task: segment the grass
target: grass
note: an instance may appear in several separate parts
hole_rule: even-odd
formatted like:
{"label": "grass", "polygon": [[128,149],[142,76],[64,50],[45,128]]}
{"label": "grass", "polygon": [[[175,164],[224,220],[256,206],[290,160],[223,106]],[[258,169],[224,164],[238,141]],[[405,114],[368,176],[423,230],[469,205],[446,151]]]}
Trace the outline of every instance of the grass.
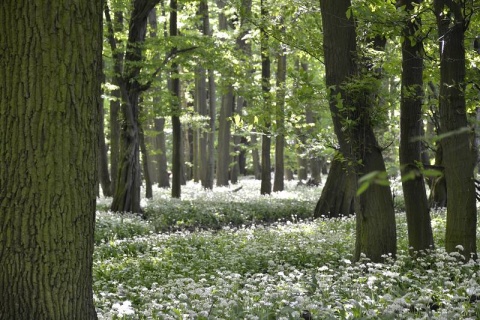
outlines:
{"label": "grass", "polygon": [[[120,215],[102,211],[97,212],[96,249],[94,259],[94,293],[99,319],[301,319],[308,316],[315,319],[480,319],[480,268],[477,262],[462,263],[460,253],[448,254],[442,249],[445,224],[445,211],[432,212],[432,224],[438,249],[423,257],[413,258],[408,256],[405,215],[399,211],[397,219],[399,253],[396,260],[387,258],[386,264],[372,263],[365,259],[358,263],[351,263],[355,236],[355,218],[311,220],[311,215],[320,191],[314,188],[296,188],[294,184],[289,185],[286,191],[265,197],[259,195],[259,183],[244,179],[242,191],[233,192],[228,188],[219,188],[212,192],[202,190],[198,185],[190,184],[183,189],[183,200],[170,201],[168,191],[156,190],[154,200],[144,203],[148,220],[131,215]],[[105,207],[110,199],[100,199],[98,207]]]}

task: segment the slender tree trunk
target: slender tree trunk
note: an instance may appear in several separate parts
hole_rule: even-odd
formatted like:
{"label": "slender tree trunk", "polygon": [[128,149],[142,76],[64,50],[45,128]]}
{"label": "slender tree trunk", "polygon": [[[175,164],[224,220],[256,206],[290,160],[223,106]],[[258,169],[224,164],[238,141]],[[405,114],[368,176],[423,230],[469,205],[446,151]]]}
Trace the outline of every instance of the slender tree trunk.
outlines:
{"label": "slender tree trunk", "polygon": [[434,6],[438,25],[440,44],[440,74],[441,72],[439,103],[441,133],[446,135],[442,140],[443,157],[447,194],[447,220],[445,246],[447,252],[458,251],[457,246],[462,246],[465,257],[468,261],[471,256],[476,257],[476,232],[477,220],[475,190],[473,175],[476,157],[475,153],[471,148],[472,133],[468,123],[465,96],[465,59],[464,34],[469,22],[464,15],[473,10],[471,1],[456,1],[434,0]]}
{"label": "slender tree trunk", "polygon": [[[347,17],[347,11],[351,5],[350,0],[320,0],[324,38],[324,50],[326,77],[326,86],[331,89],[329,93],[330,99],[329,103],[335,130],[340,146],[341,157],[336,159],[343,159],[351,169],[347,168],[345,175],[354,170],[357,179],[366,174],[377,172],[386,175],[384,161],[373,132],[370,116],[370,101],[372,93],[365,89],[361,92],[349,92],[348,83],[358,77],[356,35],[353,17]],[[379,184],[374,183],[355,199],[356,225],[356,231],[355,260],[359,260],[362,253],[373,261],[382,261],[385,254],[396,255],[396,238],[395,219],[390,188]],[[350,119],[353,123],[349,126],[343,125],[344,119]],[[338,104],[338,95],[342,98],[342,110]]]}
{"label": "slender tree trunk", "polygon": [[208,134],[207,148],[208,150],[207,154],[208,154],[207,162],[208,162],[207,168],[207,172],[205,182],[203,186],[208,189],[213,189],[215,169],[215,137],[216,129],[215,131],[216,113],[216,93],[215,78],[213,70],[209,68],[208,73],[208,79],[209,107],[209,126],[210,130]]}
{"label": "slender tree trunk", "polygon": [[143,128],[139,128],[139,142],[142,156],[142,160],[143,174],[145,181],[145,192],[146,192],[145,196],[148,200],[153,198],[153,194],[151,176],[149,169],[148,163],[148,159],[149,157],[147,147],[145,141],[145,137],[144,133]]}
{"label": "slender tree trunk", "polygon": [[276,126],[275,159],[275,166],[273,192],[284,191],[284,174],[285,176],[284,161],[285,135],[285,90],[287,59],[285,47],[284,49],[283,47],[277,58],[277,81],[276,104]]}
{"label": "slender tree trunk", "polygon": [[158,182],[158,186],[161,188],[170,188],[170,183],[167,162],[167,156],[166,151],[167,153],[164,128],[165,126],[165,118],[158,118],[154,119],[154,123],[155,129],[157,133],[156,140],[156,145],[158,149],[158,153],[156,157],[157,162]]}
{"label": "slender tree trunk", "polygon": [[[400,134],[400,161],[402,176],[402,182],[408,229],[409,247],[412,253],[432,248],[434,244],[428,203],[427,199],[424,179],[419,170],[418,164],[421,160],[422,142],[418,138],[422,136],[423,130],[422,110],[423,96],[423,74],[422,39],[416,39],[416,31],[420,28],[421,21],[417,18],[408,18],[404,32],[404,41],[402,45],[402,80]],[[398,4],[406,7],[407,12],[412,12],[413,4],[421,1],[406,0]]]}
{"label": "slender tree trunk", "polygon": [[230,151],[230,139],[231,135],[230,130],[231,124],[231,120],[234,98],[233,92],[233,88],[229,87],[222,97],[222,104],[220,112],[219,123],[218,143],[217,150],[218,155],[217,168],[217,186],[229,186],[229,166],[231,162]]}
{"label": "slender tree trunk", "polygon": [[[108,154],[107,147],[105,142],[104,125],[104,107],[103,98],[100,101],[98,113],[99,117],[99,146],[98,167],[99,179],[102,189],[104,197],[112,197],[112,187],[108,165]],[[105,77],[102,71],[101,82],[105,82]]]}
{"label": "slender tree trunk", "polygon": [[[182,162],[183,158],[181,154],[183,149],[182,146],[182,132],[180,118],[181,109],[180,104],[180,90],[179,67],[177,63],[172,63],[171,72],[171,93],[174,98],[172,105],[172,192],[171,194],[173,198],[181,198],[182,170]],[[170,36],[175,38],[178,34],[177,23],[177,0],[170,0]],[[172,50],[172,56],[176,53],[177,49],[175,46]]]}
{"label": "slender tree trunk", "polygon": [[79,319],[92,320],[97,318],[93,301],[92,278],[97,171],[100,89],[100,76],[102,65],[102,13],[103,1],[76,1],[73,7],[70,1],[48,1],[48,10],[40,9],[30,1],[0,1],[0,115],[0,230],[0,319]]}
{"label": "slender tree trunk", "polygon": [[[261,167],[261,189],[260,191],[262,195],[271,194],[272,185],[271,180],[271,162],[270,158],[271,144],[271,136],[270,128],[271,124],[270,113],[271,109],[270,86],[270,57],[268,51],[269,37],[263,25],[260,31],[261,39],[262,76],[262,86],[264,113],[264,126],[262,138]],[[266,0],[261,0],[261,16],[264,21],[267,19],[268,13],[266,5],[264,2]]]}
{"label": "slender tree trunk", "polygon": [[[122,96],[120,88],[112,91],[112,96],[113,98],[110,102],[109,124],[110,128],[110,161],[111,183],[112,194],[114,194],[117,183],[118,168],[120,147],[120,112]],[[113,53],[113,59],[119,63],[114,63],[114,73],[123,74],[123,64],[124,54],[118,51]],[[115,12],[112,30],[118,32],[123,30],[123,12]],[[113,76],[112,82],[119,87],[121,84],[117,82],[117,78]],[[120,41],[116,38],[116,42]]]}

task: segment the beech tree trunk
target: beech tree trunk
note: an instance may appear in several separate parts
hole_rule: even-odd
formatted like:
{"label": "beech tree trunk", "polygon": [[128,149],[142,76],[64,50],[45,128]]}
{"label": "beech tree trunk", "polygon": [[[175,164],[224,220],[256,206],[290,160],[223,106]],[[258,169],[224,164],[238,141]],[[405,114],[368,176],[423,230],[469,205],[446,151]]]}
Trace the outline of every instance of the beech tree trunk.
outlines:
{"label": "beech tree trunk", "polygon": [[445,244],[447,253],[458,251],[459,244],[463,248],[462,253],[468,261],[472,257],[476,258],[476,231],[477,221],[475,188],[473,174],[476,158],[475,151],[471,148],[474,137],[468,123],[465,96],[465,59],[464,34],[469,22],[464,15],[473,11],[473,2],[467,1],[455,1],[435,0],[434,5],[437,21],[440,43],[440,87],[439,104],[441,133],[446,135],[442,140],[443,160],[445,175],[447,195],[447,220]]}
{"label": "beech tree trunk", "polygon": [[100,89],[100,75],[102,67],[102,15],[103,1],[76,0],[75,6],[65,0],[31,2],[6,0],[0,2],[0,136],[0,230],[0,318],[21,320],[34,319],[42,320],[53,319],[98,319],[93,302],[92,277],[96,199]]}
{"label": "beech tree trunk", "polygon": [[[263,26],[260,31],[261,37],[261,49],[262,71],[262,87],[264,111],[262,143],[261,154],[261,189],[260,191],[262,195],[271,194],[272,185],[271,180],[271,161],[270,157],[271,145],[271,136],[270,128],[271,124],[270,113],[271,109],[270,86],[270,58],[268,50],[269,37]],[[268,14],[267,8],[264,2],[266,0],[261,0],[261,18],[266,21]]]}
{"label": "beech tree trunk", "polygon": [[[324,38],[324,51],[327,88],[331,88],[329,94],[330,99],[329,103],[334,125],[334,129],[339,142],[341,155],[351,169],[345,171],[354,170],[357,179],[368,173],[377,172],[386,174],[384,161],[373,132],[369,109],[372,93],[366,88],[356,92],[350,92],[347,85],[357,77],[363,76],[359,73],[356,40],[356,33],[353,17],[347,17],[347,11],[351,5],[350,0],[320,0]],[[374,183],[355,199],[356,231],[355,260],[359,260],[362,253],[373,261],[382,261],[385,254],[396,255],[396,238],[395,219],[390,187]],[[347,126],[344,122],[345,118],[353,121]],[[343,105],[339,106],[337,97],[341,97]]]}
{"label": "beech tree trunk", "polygon": [[156,169],[158,176],[158,186],[161,188],[170,188],[170,183],[167,162],[165,135],[164,129],[165,125],[165,118],[155,118],[154,121],[155,130],[157,133],[156,140],[157,156],[156,154],[157,169]]}
{"label": "beech tree trunk", "polygon": [[[172,117],[171,115],[172,123],[172,188],[171,192],[172,198],[181,198],[181,187],[183,175],[182,164],[183,159],[182,152],[183,151],[182,144],[182,131],[180,119],[181,108],[180,101],[180,90],[179,67],[177,63],[172,63],[171,70],[171,93],[174,99],[172,106]],[[177,23],[177,13],[178,7],[177,0],[170,0],[170,36],[175,38],[178,34]],[[175,46],[172,50],[172,56],[176,54],[177,49]]]}
{"label": "beech tree trunk", "polygon": [[[422,40],[417,38],[416,32],[420,27],[421,22],[419,18],[408,17],[404,31],[404,41],[402,45],[402,79],[400,133],[400,161],[403,190],[408,229],[409,247],[412,253],[433,248],[434,244],[429,210],[424,179],[418,166],[422,159],[422,143],[419,138],[423,135],[422,105],[423,101],[423,60],[422,53],[423,47]],[[418,4],[421,0],[408,0],[397,3],[401,6],[405,6],[408,13],[412,12],[414,3]]]}
{"label": "beech tree trunk", "polygon": [[275,149],[275,166],[273,192],[284,191],[284,177],[285,173],[284,162],[285,134],[285,89],[287,61],[286,51],[283,47],[277,58],[277,81],[276,104],[276,126]]}
{"label": "beech tree trunk", "polygon": [[[108,165],[108,152],[107,147],[105,142],[104,125],[104,106],[103,99],[101,99],[99,106],[98,114],[99,118],[99,133],[98,142],[99,146],[98,165],[98,169],[99,181],[102,188],[103,194],[106,197],[112,197],[112,185]],[[102,71],[101,82],[104,82],[105,77]]]}

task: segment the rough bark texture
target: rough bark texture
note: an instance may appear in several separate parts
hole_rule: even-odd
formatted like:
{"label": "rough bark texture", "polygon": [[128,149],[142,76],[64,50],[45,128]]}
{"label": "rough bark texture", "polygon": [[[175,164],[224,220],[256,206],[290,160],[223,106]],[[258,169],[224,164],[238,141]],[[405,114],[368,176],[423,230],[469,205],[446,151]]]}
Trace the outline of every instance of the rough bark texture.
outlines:
{"label": "rough bark texture", "polygon": [[92,288],[92,258],[94,243],[95,204],[97,176],[98,132],[98,106],[100,98],[100,74],[102,59],[102,1],[37,1],[34,6],[30,1],[0,1],[0,254],[0,319],[49,319],[96,319]]}
{"label": "rough bark texture", "polygon": [[[400,161],[402,177],[404,178],[402,182],[408,229],[409,248],[413,252],[433,248],[434,244],[429,210],[424,179],[420,173],[418,165],[421,161],[422,143],[419,138],[423,135],[422,105],[423,101],[423,73],[422,40],[417,38],[416,33],[421,23],[418,17],[412,20],[409,16],[404,29],[404,41],[402,45],[402,80],[400,134]],[[406,6],[407,13],[413,9],[413,3],[421,2],[408,0],[398,3]]]}
{"label": "rough bark texture", "polygon": [[[352,166],[355,171],[357,179],[366,174],[376,171],[385,173],[385,167],[383,158],[374,135],[370,117],[370,98],[372,94],[366,88],[356,92],[349,91],[348,84],[354,78],[359,76],[356,53],[356,35],[353,17],[347,18],[346,13],[351,5],[350,0],[321,0],[322,23],[324,34],[324,48],[326,79],[326,84],[330,91],[330,108],[334,125],[334,129],[340,145],[340,151],[348,166]],[[384,254],[396,255],[396,240],[395,219],[390,188],[374,183],[355,200],[355,208],[357,224],[355,259],[359,259],[362,253],[373,261],[381,261]],[[344,121],[350,118],[351,124]],[[340,105],[338,97],[342,99]]]}
{"label": "rough bark texture", "polygon": [[441,71],[439,104],[441,133],[446,135],[442,142],[443,157],[447,194],[447,220],[445,245],[447,252],[457,251],[458,244],[463,247],[463,253],[468,261],[471,255],[476,256],[476,225],[477,221],[475,191],[473,172],[476,158],[475,153],[471,148],[473,136],[468,124],[464,91],[465,87],[465,58],[464,33],[468,23],[464,14],[472,10],[471,6],[473,2],[467,1],[454,1],[436,0],[434,3],[439,33],[440,45],[440,67]]}

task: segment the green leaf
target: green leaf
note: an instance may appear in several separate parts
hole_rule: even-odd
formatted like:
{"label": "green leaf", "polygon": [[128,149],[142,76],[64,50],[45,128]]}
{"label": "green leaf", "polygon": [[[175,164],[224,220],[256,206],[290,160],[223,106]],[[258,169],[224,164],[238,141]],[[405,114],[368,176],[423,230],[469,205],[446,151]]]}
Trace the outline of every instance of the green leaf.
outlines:
{"label": "green leaf", "polygon": [[358,189],[356,193],[357,196],[361,195],[363,193],[367,190],[370,185],[370,182],[368,181],[366,181],[362,183]]}

